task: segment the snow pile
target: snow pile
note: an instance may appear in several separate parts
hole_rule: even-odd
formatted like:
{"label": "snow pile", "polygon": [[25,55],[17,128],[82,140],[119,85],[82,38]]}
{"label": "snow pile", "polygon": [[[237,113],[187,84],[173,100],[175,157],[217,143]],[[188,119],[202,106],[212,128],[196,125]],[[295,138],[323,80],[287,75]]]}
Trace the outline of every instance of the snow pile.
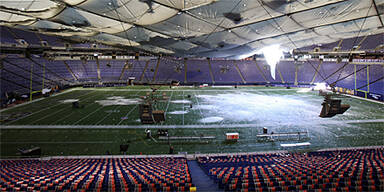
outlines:
{"label": "snow pile", "polygon": [[139,104],[143,101],[142,100],[138,98],[128,99],[124,99],[124,97],[114,96],[113,97],[109,97],[105,100],[100,100],[94,101],[97,103],[103,106],[123,105],[132,105]]}

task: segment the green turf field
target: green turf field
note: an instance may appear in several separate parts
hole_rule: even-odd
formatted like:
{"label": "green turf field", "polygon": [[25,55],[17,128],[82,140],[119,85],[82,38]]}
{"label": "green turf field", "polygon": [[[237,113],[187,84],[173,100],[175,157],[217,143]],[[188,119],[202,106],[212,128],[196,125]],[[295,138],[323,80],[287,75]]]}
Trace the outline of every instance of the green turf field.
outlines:
{"label": "green turf field", "polygon": [[[374,145],[384,145],[384,105],[376,103],[348,97],[342,97],[342,103],[350,104],[351,108],[345,114],[325,119],[318,117],[323,97],[318,96],[317,92],[304,89],[288,89],[276,87],[216,87],[200,88],[184,87],[170,88],[165,86],[158,89],[152,96],[158,99],[153,108],[166,111],[166,120],[163,124],[149,125],[142,125],[139,118],[139,109],[138,104],[143,101],[141,96],[146,96],[152,91],[149,87],[139,86],[133,87],[107,88],[75,88],[57,95],[5,110],[1,111],[1,157],[15,156],[18,148],[29,148],[33,146],[41,147],[44,155],[103,155],[108,151],[112,154],[119,154],[119,145],[123,143],[129,143],[129,154],[159,154],[168,153],[169,145],[168,140],[157,140],[156,133],[159,128],[168,129],[171,136],[215,136],[215,139],[177,140],[169,141],[174,147],[176,152],[201,153],[238,152],[279,150],[286,149],[290,150],[295,148],[284,148],[279,145],[284,144],[307,142],[312,144],[304,150],[335,147],[365,146]],[[257,139],[256,135],[261,133],[263,127],[267,127],[270,132],[308,132],[308,137],[275,139],[274,141]],[[230,143],[225,141],[225,135],[229,132],[239,132],[240,138],[239,142]],[[156,140],[147,139],[145,135],[145,128],[150,128]],[[72,102],[75,98],[84,108],[72,108]]]}

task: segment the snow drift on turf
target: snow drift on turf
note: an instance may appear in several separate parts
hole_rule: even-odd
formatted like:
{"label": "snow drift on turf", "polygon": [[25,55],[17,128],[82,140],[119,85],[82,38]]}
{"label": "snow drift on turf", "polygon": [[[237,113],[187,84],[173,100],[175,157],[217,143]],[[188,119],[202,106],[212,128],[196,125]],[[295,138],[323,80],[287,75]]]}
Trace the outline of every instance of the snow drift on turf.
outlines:
{"label": "snow drift on turf", "polygon": [[213,123],[222,121],[224,118],[220,117],[209,117],[205,118],[198,120],[202,123]]}
{"label": "snow drift on turf", "polygon": [[137,98],[128,99],[124,99],[124,97],[116,96],[112,96],[114,97],[108,97],[107,100],[100,100],[94,101],[97,103],[103,106],[121,105],[132,105],[139,104],[143,101],[141,99]]}
{"label": "snow drift on turf", "polygon": [[80,100],[78,99],[67,99],[65,100],[60,101],[63,103],[70,103],[75,102]]}
{"label": "snow drift on turf", "polygon": [[281,94],[267,95],[244,92],[239,92],[237,93],[232,93],[212,95],[198,95],[200,105],[196,106],[191,110],[203,110],[211,116],[223,117],[225,119],[229,119],[232,121],[240,122],[261,121],[259,122],[270,121],[279,121],[287,123],[291,122],[294,123],[298,118],[305,119],[309,121],[319,119],[318,115],[321,109],[321,97],[319,101],[319,105],[315,105],[307,102],[299,95],[279,95]]}
{"label": "snow drift on turf", "polygon": [[189,112],[187,111],[174,111],[170,112],[167,112],[167,114],[185,114]]}
{"label": "snow drift on turf", "polygon": [[182,104],[188,104],[192,102],[188,100],[175,100],[170,102],[173,102],[171,103]]}

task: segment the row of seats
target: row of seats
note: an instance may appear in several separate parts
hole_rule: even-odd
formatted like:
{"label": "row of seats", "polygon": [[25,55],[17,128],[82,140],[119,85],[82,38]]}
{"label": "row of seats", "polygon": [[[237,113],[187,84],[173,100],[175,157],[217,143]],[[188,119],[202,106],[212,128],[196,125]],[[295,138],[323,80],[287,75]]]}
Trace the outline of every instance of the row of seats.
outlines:
{"label": "row of seats", "polygon": [[348,150],[302,153],[282,153],[253,155],[231,156],[199,157],[198,161],[203,170],[218,184],[220,188],[230,191],[285,191],[308,190],[319,190],[321,189],[343,191],[384,191],[384,148],[370,149]]}
{"label": "row of seats", "polygon": [[138,158],[134,159],[128,158],[114,159],[63,159],[41,160],[0,160],[0,187],[1,191],[54,191],[69,191],[121,191],[189,191],[189,188],[193,186],[187,163],[185,158]]}

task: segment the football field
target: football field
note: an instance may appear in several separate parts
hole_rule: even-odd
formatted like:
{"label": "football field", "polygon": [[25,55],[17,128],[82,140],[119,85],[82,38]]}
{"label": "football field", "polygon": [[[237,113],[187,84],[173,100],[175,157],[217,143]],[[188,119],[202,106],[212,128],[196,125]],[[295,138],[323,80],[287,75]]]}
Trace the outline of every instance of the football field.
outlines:
{"label": "football field", "polygon": [[[206,87],[202,88],[186,87],[169,88],[168,86],[158,87],[154,93],[149,86],[135,86],[133,87],[105,88],[74,88],[53,96],[41,99],[1,111],[1,157],[8,157],[17,156],[18,149],[29,148],[36,146],[41,147],[43,155],[89,155],[120,154],[119,149],[120,144],[129,144],[128,154],[164,154],[168,153],[170,143],[175,148],[175,152],[202,153],[246,152],[255,151],[286,150],[295,150],[299,148],[283,148],[280,144],[310,143],[310,145],[299,149],[308,150],[337,147],[384,145],[384,104],[349,97],[339,96],[343,104],[348,104],[352,106],[346,113],[330,118],[322,118],[318,117],[323,99],[317,92],[304,88],[297,88],[287,89],[283,87]],[[143,103],[145,98],[153,100],[153,109],[165,111],[166,121],[160,124],[144,125],[140,123],[139,104]],[[269,133],[307,133],[301,136],[262,138],[258,137],[262,132],[263,127],[267,128]],[[167,129],[170,137],[197,137],[188,139],[162,139],[157,137],[157,129]],[[225,133],[238,132],[240,139],[236,142],[226,142]],[[145,129],[151,130],[153,139],[146,138]],[[75,109],[72,105],[73,101],[79,101],[80,107]],[[210,139],[201,138],[209,135]]]}

